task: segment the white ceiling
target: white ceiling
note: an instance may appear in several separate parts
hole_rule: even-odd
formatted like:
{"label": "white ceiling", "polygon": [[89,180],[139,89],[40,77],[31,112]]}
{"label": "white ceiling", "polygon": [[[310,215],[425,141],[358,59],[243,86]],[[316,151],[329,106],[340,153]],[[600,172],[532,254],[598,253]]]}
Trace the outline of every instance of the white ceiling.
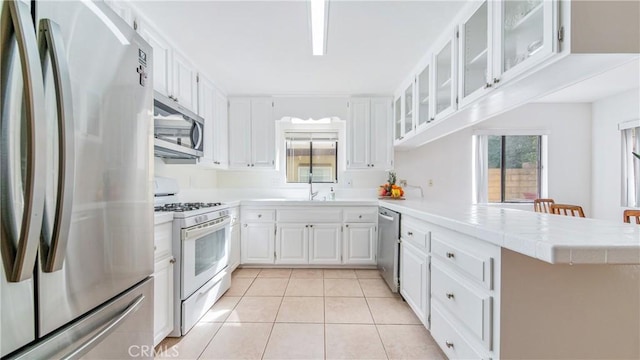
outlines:
{"label": "white ceiling", "polygon": [[622,92],[640,87],[640,60],[636,60],[607,71],[575,84],[566,87],[558,91],[535,100],[535,102],[544,103],[590,103]]}
{"label": "white ceiling", "polygon": [[186,54],[198,69],[229,94],[392,94],[467,1],[330,1],[326,55],[319,57],[312,56],[307,1],[290,1],[136,1],[134,6],[147,17]]}

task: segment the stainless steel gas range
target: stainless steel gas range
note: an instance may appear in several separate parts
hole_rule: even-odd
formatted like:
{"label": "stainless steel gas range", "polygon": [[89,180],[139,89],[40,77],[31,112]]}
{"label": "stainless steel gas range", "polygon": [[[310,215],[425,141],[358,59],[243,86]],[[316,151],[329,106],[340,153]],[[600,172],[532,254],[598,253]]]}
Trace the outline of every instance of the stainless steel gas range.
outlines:
{"label": "stainless steel gas range", "polygon": [[[169,336],[178,337],[186,334],[222,295],[230,286],[231,276],[228,270],[230,245],[230,226],[231,218],[225,204],[219,203],[168,203],[154,207],[156,211],[168,211],[174,214],[173,227],[172,250],[176,259],[174,275],[174,330]],[[160,187],[160,192],[157,185],[156,194],[163,193],[167,196],[175,196],[175,193],[170,195]],[[160,184],[168,180],[160,180]]]}

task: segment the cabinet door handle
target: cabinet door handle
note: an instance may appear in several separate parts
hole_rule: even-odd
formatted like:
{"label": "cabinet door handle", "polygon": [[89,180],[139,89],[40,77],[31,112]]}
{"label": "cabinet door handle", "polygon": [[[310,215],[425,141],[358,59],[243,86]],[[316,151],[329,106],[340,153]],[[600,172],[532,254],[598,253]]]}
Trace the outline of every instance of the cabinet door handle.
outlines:
{"label": "cabinet door handle", "polygon": [[446,255],[447,258],[454,258],[455,256],[455,254],[451,252],[447,252]]}
{"label": "cabinet door handle", "polygon": [[500,82],[500,79],[498,78],[494,78],[493,81],[494,84],[496,84]]}
{"label": "cabinet door handle", "polygon": [[250,167],[252,165],[248,164],[247,163],[247,167]]}
{"label": "cabinet door handle", "polygon": [[173,257],[168,261],[172,264],[174,264],[176,261],[175,257]]}
{"label": "cabinet door handle", "polygon": [[359,215],[358,218],[361,219],[362,219],[362,215]]}
{"label": "cabinet door handle", "polygon": [[309,227],[313,228],[313,225],[309,225]]}
{"label": "cabinet door handle", "polygon": [[446,297],[449,299],[453,299],[454,298],[454,294],[452,293],[446,293]]}
{"label": "cabinet door handle", "polygon": [[484,87],[486,89],[491,88],[492,86],[492,84],[490,83],[486,83]]}
{"label": "cabinet door handle", "polygon": [[445,344],[447,347],[448,348],[453,348],[454,346],[455,345],[451,342],[447,340],[445,340]]}
{"label": "cabinet door handle", "polygon": [[408,237],[409,236],[413,236],[413,233],[411,232],[407,232]]}
{"label": "cabinet door handle", "polygon": [[262,214],[258,214],[258,218],[261,218],[262,216]]}
{"label": "cabinet door handle", "polygon": [[248,228],[248,224],[244,224],[245,229],[247,226]]}

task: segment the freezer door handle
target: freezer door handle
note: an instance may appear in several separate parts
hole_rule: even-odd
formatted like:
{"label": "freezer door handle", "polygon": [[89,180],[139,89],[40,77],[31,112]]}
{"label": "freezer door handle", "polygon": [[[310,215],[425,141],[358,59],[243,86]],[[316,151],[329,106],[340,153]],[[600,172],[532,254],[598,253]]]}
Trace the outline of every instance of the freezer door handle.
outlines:
{"label": "freezer door handle", "polygon": [[145,295],[139,295],[127,308],[106,323],[101,327],[93,332],[96,333],[80,344],[81,345],[68,353],[62,356],[61,359],[77,359],[81,357],[103,341],[103,340],[121,325],[126,319],[140,308],[145,299]]}
{"label": "freezer door handle", "polygon": [[[71,220],[73,197],[73,183],[75,175],[74,132],[74,124],[71,85],[68,65],[65,55],[66,53],[59,25],[49,19],[41,19],[39,26],[39,49],[42,68],[46,75],[47,67],[47,53],[49,56],[55,91],[58,133],[58,178],[54,208],[49,210],[45,201],[41,254],[43,262],[44,272],[53,272],[62,269],[66,250]],[[53,224],[49,223],[48,213],[53,210],[55,214]]]}
{"label": "freezer door handle", "polygon": [[[0,188],[2,207],[2,231],[1,235],[2,261],[9,282],[18,282],[32,278],[41,233],[45,186],[45,148],[42,144],[46,143],[43,78],[38,53],[38,49],[29,7],[21,1],[4,1],[0,29],[1,58],[0,81],[0,102],[1,142],[0,173],[2,177]],[[10,113],[12,59],[16,51],[18,52],[24,92],[23,101],[25,129],[25,140],[17,140],[15,134],[21,126],[20,122],[21,116]],[[22,215],[17,217],[16,200],[23,196],[23,204]],[[17,164],[24,163],[25,168],[15,175]],[[22,196],[16,196],[19,189],[24,189]],[[25,150],[24,154],[20,153],[20,148]]]}

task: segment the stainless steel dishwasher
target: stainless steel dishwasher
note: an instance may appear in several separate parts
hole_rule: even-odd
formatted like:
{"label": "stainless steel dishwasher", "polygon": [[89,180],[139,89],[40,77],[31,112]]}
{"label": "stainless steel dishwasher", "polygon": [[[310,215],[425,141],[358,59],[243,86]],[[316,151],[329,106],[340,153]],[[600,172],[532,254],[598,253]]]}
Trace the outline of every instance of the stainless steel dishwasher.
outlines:
{"label": "stainless steel dishwasher", "polygon": [[378,247],[377,266],[382,276],[387,283],[392,292],[398,292],[399,260],[400,219],[400,213],[388,209],[380,206],[378,216],[379,229],[378,238]]}

